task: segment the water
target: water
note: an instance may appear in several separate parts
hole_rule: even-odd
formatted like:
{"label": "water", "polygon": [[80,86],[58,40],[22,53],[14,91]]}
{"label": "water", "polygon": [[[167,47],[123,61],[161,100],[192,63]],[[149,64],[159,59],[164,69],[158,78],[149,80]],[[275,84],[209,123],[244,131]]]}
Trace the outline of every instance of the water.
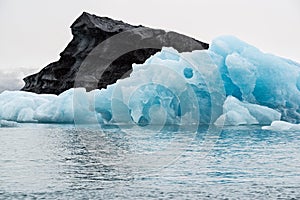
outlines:
{"label": "water", "polygon": [[168,132],[160,134],[154,131],[137,129],[130,127],[121,130],[116,127],[108,127],[102,130],[94,128],[76,128],[71,125],[36,125],[30,124],[15,128],[0,128],[0,199],[52,199],[56,198],[63,199],[204,199],[300,199],[300,132],[275,132],[262,130],[257,126],[247,127],[225,128],[210,151],[203,149],[203,133],[201,129],[196,136],[191,132],[186,131],[184,134]]}

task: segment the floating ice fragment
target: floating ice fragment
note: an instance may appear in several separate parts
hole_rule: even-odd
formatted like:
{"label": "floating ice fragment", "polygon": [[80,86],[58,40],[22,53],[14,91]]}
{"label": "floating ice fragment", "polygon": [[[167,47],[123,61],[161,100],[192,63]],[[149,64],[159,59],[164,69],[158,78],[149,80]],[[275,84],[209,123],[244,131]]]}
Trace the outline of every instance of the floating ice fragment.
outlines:
{"label": "floating ice fragment", "polygon": [[262,129],[265,130],[282,131],[299,131],[300,129],[300,124],[293,124],[288,122],[282,121],[273,121],[270,126],[263,126]]}
{"label": "floating ice fragment", "polygon": [[13,121],[1,120],[0,121],[0,127],[17,127],[18,125],[18,123]]}

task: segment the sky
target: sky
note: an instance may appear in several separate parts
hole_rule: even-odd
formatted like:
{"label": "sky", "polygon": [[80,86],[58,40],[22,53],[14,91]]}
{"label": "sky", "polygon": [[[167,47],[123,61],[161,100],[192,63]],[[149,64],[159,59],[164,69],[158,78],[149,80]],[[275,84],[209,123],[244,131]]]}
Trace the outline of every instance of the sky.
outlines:
{"label": "sky", "polygon": [[59,55],[72,38],[70,26],[75,20],[84,11],[101,16],[105,16],[120,20],[135,25],[141,24],[150,27],[176,31],[193,37],[199,40],[210,43],[213,38],[222,35],[234,35],[266,52],[295,60],[300,63],[300,0],[188,0],[87,0],[83,1],[75,0],[53,0],[49,1],[43,0],[0,0],[0,92],[4,89],[18,89],[23,85],[22,78],[27,75],[39,71],[48,64],[59,59]]}

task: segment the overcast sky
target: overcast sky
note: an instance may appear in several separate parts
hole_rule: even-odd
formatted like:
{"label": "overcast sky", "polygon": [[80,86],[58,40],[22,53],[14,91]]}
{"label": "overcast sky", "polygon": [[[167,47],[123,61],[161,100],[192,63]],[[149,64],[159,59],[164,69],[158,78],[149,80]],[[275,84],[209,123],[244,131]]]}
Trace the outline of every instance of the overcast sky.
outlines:
{"label": "overcast sky", "polygon": [[71,0],[25,0],[0,0],[0,69],[3,74],[23,70],[22,74],[31,73],[39,70],[51,62],[55,61],[59,58],[59,54],[66,46],[72,37],[69,26],[84,11],[101,16],[106,16],[133,24],[140,24],[151,27],[172,30],[194,37],[205,42],[209,42],[216,36],[227,34],[234,35],[247,42],[254,45],[264,51],[292,59],[300,63],[300,0],[250,0],[246,1],[236,0],[133,0],[87,0],[83,1]]}

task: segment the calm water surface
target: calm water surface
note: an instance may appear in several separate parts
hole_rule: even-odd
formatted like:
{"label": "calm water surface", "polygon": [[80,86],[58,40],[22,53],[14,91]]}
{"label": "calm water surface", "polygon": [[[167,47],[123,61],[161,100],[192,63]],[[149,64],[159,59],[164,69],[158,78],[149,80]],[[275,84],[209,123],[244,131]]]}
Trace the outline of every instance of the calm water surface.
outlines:
{"label": "calm water surface", "polygon": [[186,136],[170,132],[158,133],[154,131],[131,128],[120,129],[116,127],[108,127],[102,130],[95,128],[76,128],[70,125],[39,125],[29,124],[14,128],[0,128],[0,199],[144,199],[287,199],[300,199],[300,132],[276,132],[261,130],[259,126],[249,127],[225,128],[221,133],[213,148],[208,152],[203,150],[203,136],[201,129],[197,135],[186,132]]}

